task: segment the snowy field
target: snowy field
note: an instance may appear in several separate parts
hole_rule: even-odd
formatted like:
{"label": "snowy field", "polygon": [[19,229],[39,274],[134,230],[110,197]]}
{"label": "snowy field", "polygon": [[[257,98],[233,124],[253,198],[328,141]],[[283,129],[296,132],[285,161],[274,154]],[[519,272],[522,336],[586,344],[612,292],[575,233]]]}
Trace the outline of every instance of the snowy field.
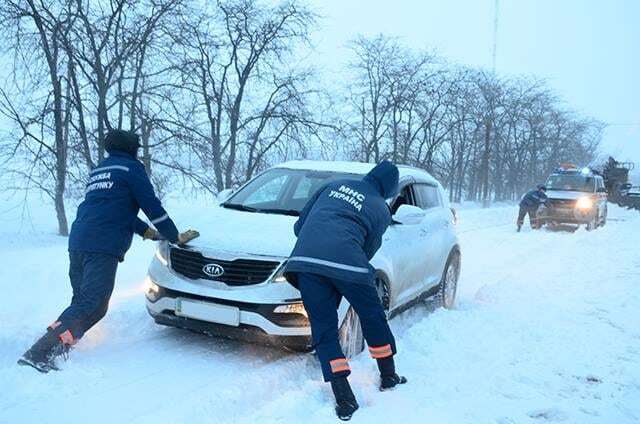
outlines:
{"label": "snowy field", "polygon": [[[365,352],[352,362],[352,384],[362,407],[351,422],[360,423],[621,423],[640,423],[640,213],[610,206],[608,226],[593,232],[514,231],[515,206],[484,209],[462,208],[458,227],[464,255],[457,310],[429,310],[429,306],[418,306],[391,321],[398,343],[397,368],[410,382],[393,392],[378,393],[376,366]],[[34,203],[27,211],[10,202],[0,202],[0,288],[4,298],[0,310],[0,423],[78,423],[91,422],[178,423],[335,422],[331,393],[321,378],[315,357],[199,335],[155,325],[145,310],[142,282],[155,245],[137,239],[119,271],[109,316],[86,335],[59,372],[43,375],[14,363],[70,300],[65,239],[54,235],[55,219],[50,209]],[[169,202],[169,211],[178,209],[178,202]],[[179,209],[175,221],[181,224]]]}

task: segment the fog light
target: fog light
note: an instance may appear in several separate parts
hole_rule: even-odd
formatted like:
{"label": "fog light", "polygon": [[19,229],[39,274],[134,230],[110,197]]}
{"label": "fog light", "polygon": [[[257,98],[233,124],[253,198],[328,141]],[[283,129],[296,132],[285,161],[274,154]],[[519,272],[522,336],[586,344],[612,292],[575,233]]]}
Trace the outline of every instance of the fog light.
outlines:
{"label": "fog light", "polygon": [[160,288],[157,284],[153,282],[149,276],[148,275],[145,279],[144,286],[144,291],[147,297],[152,301],[153,301],[157,300],[159,296]]}
{"label": "fog light", "polygon": [[581,197],[577,200],[576,204],[576,208],[584,210],[586,209],[590,209],[594,206],[592,200],[587,197]]}
{"label": "fog light", "polygon": [[302,303],[293,303],[291,304],[281,305],[276,307],[274,310],[274,313],[283,313],[296,314],[300,314],[308,318],[307,313]]}

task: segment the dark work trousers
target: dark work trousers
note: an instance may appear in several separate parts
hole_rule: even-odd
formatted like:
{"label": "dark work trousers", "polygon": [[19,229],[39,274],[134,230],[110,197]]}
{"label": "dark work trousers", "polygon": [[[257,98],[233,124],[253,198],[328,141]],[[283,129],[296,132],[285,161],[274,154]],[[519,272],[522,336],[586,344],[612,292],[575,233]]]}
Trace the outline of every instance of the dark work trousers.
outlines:
{"label": "dark work trousers", "polygon": [[69,251],[70,260],[69,275],[73,293],[71,304],[63,311],[58,320],[66,329],[70,331],[74,339],[80,339],[84,333],[104,317],[107,311],[110,297],[113,291],[118,263],[118,257],[109,254],[74,251]]}
{"label": "dark work trousers", "polygon": [[517,223],[518,227],[520,227],[523,225],[525,217],[528,213],[529,217],[530,226],[535,229],[539,227],[538,222],[537,216],[537,212],[538,206],[530,207],[520,206],[519,211]]}
{"label": "dark work trousers", "polygon": [[389,326],[381,303],[373,282],[367,283],[356,283],[328,278],[323,276],[307,273],[297,273],[298,287],[301,293],[304,306],[307,312],[311,326],[314,347],[321,365],[324,381],[330,381],[337,377],[347,377],[350,373],[350,369],[339,342],[337,308],[343,295],[359,316],[364,337],[368,345],[371,356],[377,359],[389,357],[396,353],[395,341]]}

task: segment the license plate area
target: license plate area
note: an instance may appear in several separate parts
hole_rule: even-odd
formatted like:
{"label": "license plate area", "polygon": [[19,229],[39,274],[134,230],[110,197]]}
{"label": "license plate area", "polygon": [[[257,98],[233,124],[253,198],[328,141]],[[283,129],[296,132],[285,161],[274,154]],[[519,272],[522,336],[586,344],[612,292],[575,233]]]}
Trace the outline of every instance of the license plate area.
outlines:
{"label": "license plate area", "polygon": [[236,327],[240,325],[240,312],[239,308],[230,306],[216,304],[207,302],[190,300],[191,299],[176,298],[175,315],[177,316],[217,323]]}

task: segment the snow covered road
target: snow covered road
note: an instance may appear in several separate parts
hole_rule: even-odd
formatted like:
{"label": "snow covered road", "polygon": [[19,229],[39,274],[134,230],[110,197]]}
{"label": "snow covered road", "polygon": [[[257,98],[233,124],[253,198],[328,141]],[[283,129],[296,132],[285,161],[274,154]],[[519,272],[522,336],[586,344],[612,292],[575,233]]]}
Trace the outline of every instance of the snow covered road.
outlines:
{"label": "snow covered road", "polygon": [[[457,310],[430,310],[428,305],[418,306],[391,321],[398,343],[397,367],[410,383],[391,393],[378,393],[375,363],[363,353],[353,362],[352,384],[361,405],[352,422],[455,423],[640,423],[640,213],[610,206],[610,223],[593,232],[514,231],[515,207],[460,210],[459,231],[464,254]],[[109,315],[81,341],[62,371],[43,375],[14,363],[71,298],[67,278],[66,239],[51,235],[53,220],[45,211],[33,211],[33,225],[21,226],[15,210],[0,212],[0,288],[3,295],[0,319],[0,423],[150,422],[333,422],[332,394],[322,380],[314,357],[209,337],[155,325],[145,310],[141,284],[155,246],[137,240],[119,272]]]}

